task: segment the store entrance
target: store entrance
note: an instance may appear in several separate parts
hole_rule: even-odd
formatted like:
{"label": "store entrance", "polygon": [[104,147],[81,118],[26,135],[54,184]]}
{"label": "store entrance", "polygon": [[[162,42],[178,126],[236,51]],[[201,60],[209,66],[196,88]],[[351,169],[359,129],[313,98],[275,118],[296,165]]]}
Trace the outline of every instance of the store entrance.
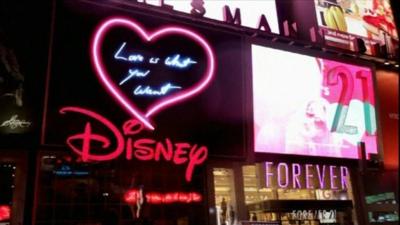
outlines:
{"label": "store entrance", "polygon": [[233,169],[221,168],[213,168],[213,176],[214,184],[216,216],[216,225],[232,225],[237,224],[237,218],[236,214],[237,210],[235,192],[235,185],[234,174]]}

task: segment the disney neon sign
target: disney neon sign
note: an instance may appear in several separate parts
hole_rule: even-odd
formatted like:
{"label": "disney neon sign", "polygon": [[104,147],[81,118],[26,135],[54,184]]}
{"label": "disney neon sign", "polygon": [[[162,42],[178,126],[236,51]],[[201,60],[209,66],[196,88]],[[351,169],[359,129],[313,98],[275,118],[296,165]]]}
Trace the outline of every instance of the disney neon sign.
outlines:
{"label": "disney neon sign", "polygon": [[[73,113],[77,113],[85,116],[89,119],[97,121],[113,134],[113,137],[108,137],[93,131],[93,127],[91,122],[86,123],[83,132],[71,135],[67,138],[66,142],[72,151],[81,156],[83,161],[106,161],[113,160],[123,155],[128,160],[136,159],[143,161],[159,161],[163,160],[178,165],[186,165],[185,178],[187,182],[191,181],[195,167],[204,163],[208,155],[208,150],[206,146],[184,142],[174,142],[168,138],[163,141],[159,141],[149,138],[141,138],[135,139],[134,136],[144,130],[144,125],[139,121],[135,119],[128,120],[123,124],[121,132],[114,124],[104,117],[92,111],[77,107],[65,107],[60,110],[60,114]],[[92,146],[95,143],[101,143],[102,154],[94,153]],[[116,147],[112,149],[112,141],[116,142]],[[108,150],[110,153],[103,153]]]}

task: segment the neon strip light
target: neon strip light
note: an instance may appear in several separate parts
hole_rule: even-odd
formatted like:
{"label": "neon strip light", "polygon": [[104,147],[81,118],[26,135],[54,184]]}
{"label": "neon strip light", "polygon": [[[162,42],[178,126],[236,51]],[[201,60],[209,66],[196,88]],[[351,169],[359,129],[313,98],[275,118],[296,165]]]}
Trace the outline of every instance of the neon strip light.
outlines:
{"label": "neon strip light", "polygon": [[[187,182],[191,181],[195,167],[204,163],[208,155],[208,148],[197,144],[193,144],[185,142],[172,142],[169,138],[165,138],[162,142],[149,138],[139,138],[135,139],[132,135],[142,132],[144,127],[140,121],[133,119],[127,121],[123,124],[121,132],[114,124],[104,117],[96,113],[89,110],[77,107],[65,107],[60,110],[61,115],[70,112],[83,115],[89,119],[86,123],[82,132],[73,134],[67,138],[66,143],[70,149],[80,156],[84,162],[91,161],[108,161],[116,159],[122,155],[128,160],[132,160],[132,158],[143,161],[147,161],[151,160],[157,162],[161,160],[177,165],[186,165],[185,178]],[[92,126],[92,121],[96,121],[96,125],[102,125],[107,134],[113,134],[108,136],[94,132]],[[91,149],[95,142],[101,151],[97,151],[95,155]],[[111,143],[115,143],[113,146]]]}
{"label": "neon strip light", "polygon": [[[202,201],[202,195],[198,193],[194,192],[173,192],[167,193],[149,192],[151,193],[146,193],[145,196],[146,203],[151,204],[164,204],[183,203],[187,204],[191,203],[200,202]],[[124,201],[128,203],[138,204],[137,203],[139,199],[140,201],[141,196],[139,190],[135,189],[134,189],[127,191],[124,196]]]}
{"label": "neon strip light", "polygon": [[[175,26],[162,27],[154,32],[148,32],[137,23],[129,19],[119,17],[109,19],[102,23],[100,25],[96,31],[92,40],[91,53],[93,66],[100,81],[109,92],[130,114],[140,120],[146,128],[153,130],[154,126],[149,121],[150,116],[155,114],[169,106],[171,106],[194,96],[204,90],[208,86],[214,75],[215,67],[215,57],[212,49],[205,39],[197,33],[186,28]],[[103,42],[105,34],[113,27],[124,27],[132,30],[144,40],[150,43],[155,42],[162,37],[170,35],[180,35],[189,38],[202,47],[206,55],[207,61],[207,69],[202,79],[196,84],[190,88],[159,100],[150,106],[145,113],[140,112],[130,99],[125,96],[112,81],[108,72],[105,68],[103,62],[101,55],[101,46]]]}

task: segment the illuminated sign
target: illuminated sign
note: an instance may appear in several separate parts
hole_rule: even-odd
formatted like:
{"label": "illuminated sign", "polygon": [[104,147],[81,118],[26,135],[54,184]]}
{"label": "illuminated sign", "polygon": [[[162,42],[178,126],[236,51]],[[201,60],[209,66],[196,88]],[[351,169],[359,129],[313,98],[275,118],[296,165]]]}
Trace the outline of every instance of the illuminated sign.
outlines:
{"label": "illuminated sign", "polygon": [[[128,160],[134,159],[144,161],[166,161],[178,165],[186,165],[185,180],[191,181],[194,169],[205,161],[208,155],[208,150],[206,146],[184,142],[174,142],[169,137],[159,141],[152,138],[143,138],[137,136],[146,128],[154,131],[154,127],[150,122],[150,117],[165,108],[192,97],[205,89],[212,80],[215,68],[215,56],[210,46],[204,38],[189,29],[176,26],[168,26],[148,32],[139,24],[133,20],[122,18],[110,18],[101,23],[95,31],[92,41],[91,50],[91,58],[96,76],[112,98],[135,119],[130,119],[125,122],[120,129],[108,119],[95,112],[79,107],[63,107],[60,111],[61,115],[70,112],[88,117],[83,132],[68,136],[66,142],[72,151],[81,156],[83,161],[108,161],[123,156]],[[182,50],[171,52],[173,47],[161,52],[153,53],[161,46],[167,45],[165,41],[178,39],[182,39],[192,46],[190,51],[200,55],[197,59]],[[96,133],[94,127],[99,124],[109,131],[111,135]],[[128,39],[124,42],[120,42],[120,39]],[[91,121],[95,121],[97,125],[93,125]]]}
{"label": "illuminated sign", "polygon": [[375,102],[372,72],[370,68],[341,63],[334,61],[286,52],[252,44],[254,120],[255,151],[259,152],[345,158],[358,158],[357,143],[365,142],[367,154],[377,154],[377,127],[375,109]]}
{"label": "illuminated sign", "polygon": [[30,127],[32,123],[28,121],[18,119],[18,115],[13,115],[11,118],[1,123],[0,127],[7,127],[13,130],[19,128],[26,128]]}
{"label": "illuminated sign", "polygon": [[[100,24],[94,35],[91,50],[93,67],[100,81],[113,98],[127,111],[133,116],[142,122],[146,128],[153,130],[154,127],[149,120],[150,117],[165,108],[193,97],[205,89],[213,78],[215,67],[215,57],[212,49],[205,39],[197,33],[186,28],[175,26],[168,26],[157,29],[152,32],[147,31],[139,24],[131,19],[121,18],[111,18]],[[176,37],[184,39],[199,47],[193,51],[200,52],[205,55],[205,66],[193,72],[193,67],[198,65],[198,60],[181,52],[167,52],[166,56],[156,55],[151,53],[151,49],[163,45],[163,40]],[[109,39],[109,33],[116,30],[122,29],[128,32],[130,41],[116,44],[116,48],[112,52],[111,58],[114,58],[117,62],[122,61],[128,69],[120,69],[121,65],[108,65],[103,60],[108,57],[103,55],[107,50],[107,46],[114,44],[112,41],[104,40]],[[124,92],[133,93],[134,96],[148,96],[159,97],[147,104],[147,107],[138,108],[138,103],[133,100],[131,95]],[[176,83],[182,80],[188,80],[188,76],[193,76],[193,73],[199,73],[196,80],[186,87]],[[147,48],[137,49],[137,44],[150,46]],[[134,85],[127,87],[125,92],[123,86],[127,86],[126,83]],[[127,45],[133,46],[133,50],[128,50]],[[114,81],[115,77],[121,77],[120,81]],[[122,76],[117,73],[118,69],[122,71]],[[149,84],[156,84],[154,87]],[[145,86],[145,82],[150,83]],[[169,77],[170,80],[164,80]],[[146,56],[144,52],[148,52]]]}
{"label": "illuminated sign", "polygon": [[308,189],[341,189],[346,190],[349,186],[348,182],[350,174],[347,167],[343,166],[309,164],[301,165],[297,163],[288,164],[283,162],[279,163],[274,166],[274,162],[265,162],[266,170],[266,187],[268,188],[272,187],[272,184],[276,183],[280,188],[301,189],[307,188]]}
{"label": "illuminated sign", "polygon": [[220,21],[232,23],[236,25],[240,25],[251,28],[260,30],[264,29],[269,32],[279,33],[278,18],[275,0],[269,1],[254,1],[249,5],[247,0],[237,0],[233,1],[229,0],[220,0],[216,1],[212,0],[191,0],[187,1],[177,0],[151,0],[141,1],[137,1],[137,3],[146,5],[158,6],[164,9],[170,10],[174,10],[186,13],[191,14],[197,17],[204,17]]}
{"label": "illuminated sign", "polygon": [[77,170],[70,167],[72,166],[66,165],[62,165],[61,168],[58,169],[53,171],[53,175],[54,174],[58,176],[64,177],[79,176],[85,176],[89,175],[89,171],[81,170]]}
{"label": "illuminated sign", "polygon": [[[93,120],[104,126],[113,135],[109,137],[93,132],[93,126],[91,122],[87,122],[83,132],[69,136],[66,141],[71,150],[82,157],[82,161],[107,161],[116,159],[122,155],[128,160],[136,159],[143,161],[158,161],[163,160],[178,165],[186,165],[185,179],[189,182],[192,178],[193,172],[196,166],[203,164],[207,158],[208,154],[208,150],[206,146],[184,142],[174,142],[170,139],[166,137],[163,141],[159,141],[149,138],[133,138],[144,130],[144,126],[140,121],[133,119],[126,121],[122,126],[121,132],[110,120],[96,113],[89,110],[77,107],[66,107],[60,110],[60,113],[64,114],[69,112],[81,114],[89,119]],[[101,151],[97,151],[93,146],[95,143],[100,144]],[[115,150],[111,147],[115,141]]]}
{"label": "illuminated sign", "polygon": [[0,205],[0,222],[3,221],[9,221],[11,217],[11,210],[10,206],[6,205]]}
{"label": "illuminated sign", "polygon": [[[57,27],[53,37],[59,41],[52,42],[52,51],[46,95],[41,144],[46,145],[65,145],[65,140],[75,133],[81,133],[86,122],[91,122],[93,132],[107,136],[113,145],[114,135],[103,131],[108,129],[100,123],[100,129],[94,124],[99,122],[76,114],[60,118],[59,110],[67,106],[89,109],[106,118],[118,127],[119,132],[124,132],[120,127],[127,120],[136,119],[144,126],[144,130],[134,138],[150,137],[154,140],[161,141],[166,145],[165,138],[178,143],[196,143],[213,150],[209,152],[215,156],[243,157],[245,152],[241,145],[245,141],[237,137],[243,137],[244,132],[242,122],[244,117],[243,102],[245,90],[242,83],[233,81],[243,79],[244,61],[238,60],[244,49],[242,36],[233,32],[212,29],[194,24],[183,23],[172,18],[154,19],[153,14],[143,14],[138,11],[127,11],[120,7],[113,7],[113,3],[101,5],[94,1],[59,1],[57,5],[59,16],[55,17]],[[67,32],[63,24],[81,16],[92,19],[75,22],[73,26],[76,32]],[[83,15],[80,10],[86,7],[99,9],[87,11]],[[97,141],[92,141],[91,154],[95,151]],[[74,58],[73,62],[66,64],[66,58]],[[69,43],[70,48],[65,48],[65,43]],[[132,162],[137,159],[133,155]],[[226,64],[230,66],[216,66]]]}
{"label": "illuminated sign", "polygon": [[154,192],[150,192],[145,194],[144,195],[142,190],[137,189],[134,189],[127,191],[124,196],[124,198],[125,202],[130,203],[136,204],[139,201],[145,202],[149,204],[163,204],[184,203],[186,204],[200,202],[202,201],[202,195],[196,192],[172,192],[164,193]]}
{"label": "illuminated sign", "polygon": [[202,201],[202,195],[196,192],[170,192],[166,193],[154,192],[144,193],[143,188],[133,189],[129,190],[125,193],[123,197],[125,202],[132,205],[132,209],[135,213],[136,218],[140,217],[142,209],[144,203],[149,204],[157,205],[174,204],[181,203],[179,204],[184,204],[197,203]]}
{"label": "illuminated sign", "polygon": [[398,36],[392,10],[390,4],[390,0],[375,0],[367,1],[361,0],[332,2],[315,0],[315,7],[318,23],[321,28],[323,28],[324,38],[327,44],[339,47],[355,50],[356,46],[351,42],[356,38],[364,38],[367,49],[367,53],[374,54],[371,44],[379,43],[381,45],[385,45],[389,48],[389,53],[393,53],[398,45]]}

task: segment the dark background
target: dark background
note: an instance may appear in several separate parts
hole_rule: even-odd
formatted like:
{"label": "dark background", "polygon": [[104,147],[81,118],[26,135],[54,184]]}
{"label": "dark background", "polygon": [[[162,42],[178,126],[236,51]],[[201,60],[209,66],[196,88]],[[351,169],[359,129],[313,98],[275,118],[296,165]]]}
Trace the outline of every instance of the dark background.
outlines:
{"label": "dark background", "polygon": [[[244,113],[244,90],[243,77],[244,65],[241,59],[242,45],[242,38],[235,34],[190,26],[169,18],[157,18],[141,13],[133,13],[109,7],[99,7],[92,4],[76,1],[60,1],[56,8],[56,16],[51,59],[50,82],[48,92],[48,105],[46,119],[45,144],[64,145],[67,136],[81,132],[87,118],[71,114],[60,115],[58,111],[65,106],[77,106],[90,109],[102,115],[120,127],[124,121],[130,119],[130,115],[111,97],[98,80],[91,65],[89,53],[90,49],[90,43],[95,27],[107,18],[113,16],[129,17],[140,23],[149,30],[168,24],[172,24],[190,28],[205,37],[213,48],[216,55],[216,62],[217,66],[214,79],[206,89],[193,98],[163,110],[151,118],[156,128],[155,131],[142,133],[147,137],[154,137],[157,141],[169,137],[175,142],[182,141],[208,146],[209,154],[215,156],[244,157],[244,121],[246,117]],[[174,45],[177,52],[188,48],[183,40]],[[169,51],[170,46],[156,50],[160,52]],[[193,49],[194,55],[202,57],[198,50]],[[171,41],[167,39],[161,42]]]}

